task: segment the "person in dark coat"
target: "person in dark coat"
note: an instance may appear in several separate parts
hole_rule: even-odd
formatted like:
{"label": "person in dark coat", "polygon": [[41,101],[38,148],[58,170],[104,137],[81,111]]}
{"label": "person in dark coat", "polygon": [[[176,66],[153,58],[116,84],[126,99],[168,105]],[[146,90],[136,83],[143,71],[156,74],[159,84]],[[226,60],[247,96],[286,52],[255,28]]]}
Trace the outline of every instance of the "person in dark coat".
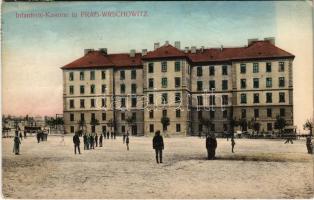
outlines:
{"label": "person in dark coat", "polygon": [[235,144],[234,137],[231,137],[231,141],[232,153],[234,153],[234,148]]}
{"label": "person in dark coat", "polygon": [[40,137],[40,132],[37,132],[36,136],[37,138],[38,143],[40,143],[41,135]]}
{"label": "person in dark coat", "polygon": [[106,139],[106,131],[103,131],[103,139]]}
{"label": "person in dark coat", "polygon": [[125,131],[123,134],[123,145],[125,143],[126,135]]}
{"label": "person in dark coat", "polygon": [[88,147],[87,142],[87,137],[85,133],[83,136],[84,148],[84,150],[87,150],[88,149],[87,145]]}
{"label": "person in dark coat", "polygon": [[307,136],[306,141],[306,146],[309,154],[313,154],[313,148],[311,140],[311,137],[309,136]]}
{"label": "person in dark coat", "polygon": [[14,142],[13,153],[15,153],[15,155],[19,155],[20,149],[20,144],[21,144],[18,133],[17,131],[16,134],[14,138]]}
{"label": "person in dark coat", "polygon": [[94,136],[92,135],[90,135],[90,149],[94,149]]}
{"label": "person in dark coat", "polygon": [[103,135],[100,135],[99,140],[99,147],[102,147],[103,141]]}
{"label": "person in dark coat", "polygon": [[109,131],[107,131],[107,139],[109,139]]}
{"label": "person in dark coat", "polygon": [[208,136],[206,139],[206,147],[208,154],[208,159],[210,160],[215,159],[215,153],[217,146],[217,141],[214,135],[210,135],[212,136]]}
{"label": "person in dark coat", "polygon": [[80,151],[80,140],[78,134],[79,133],[75,133],[74,137],[73,135],[74,150],[75,155],[76,153],[76,149],[78,149],[79,154],[81,154]]}
{"label": "person in dark coat", "polygon": [[98,137],[97,132],[95,136],[95,142],[97,148],[98,146]]}
{"label": "person in dark coat", "polygon": [[[153,149],[155,149],[156,159],[157,165],[159,162],[162,163],[162,151],[164,148],[163,138],[160,134],[160,131],[159,130],[155,132],[155,135],[153,139]],[[159,157],[159,161],[158,159]]]}
{"label": "person in dark coat", "polygon": [[125,143],[126,141],[127,151],[129,151],[129,136],[127,134],[125,141],[126,139]]}

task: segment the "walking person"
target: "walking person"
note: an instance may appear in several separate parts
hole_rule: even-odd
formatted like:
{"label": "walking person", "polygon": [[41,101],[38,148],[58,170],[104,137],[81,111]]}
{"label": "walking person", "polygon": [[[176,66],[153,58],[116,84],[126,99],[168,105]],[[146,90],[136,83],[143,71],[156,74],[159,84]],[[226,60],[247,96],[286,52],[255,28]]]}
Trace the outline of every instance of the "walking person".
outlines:
{"label": "walking person", "polygon": [[99,147],[102,147],[103,143],[103,135],[100,135],[99,140]]}
{"label": "walking person", "polygon": [[95,136],[95,142],[97,148],[98,146],[98,137],[97,132]]}
{"label": "walking person", "polygon": [[92,135],[90,135],[90,149],[94,149],[94,136]]}
{"label": "walking person", "polygon": [[123,145],[125,143],[126,135],[124,131],[123,136]]}
{"label": "walking person", "polygon": [[90,135],[86,135],[86,142],[87,150],[91,149],[90,148],[90,142],[91,144],[90,139]]}
{"label": "walking person", "polygon": [[109,131],[107,131],[107,139],[109,139]]}
{"label": "walking person", "polygon": [[[159,130],[155,132],[155,135],[153,139],[153,149],[155,149],[156,159],[157,164],[162,163],[162,152],[164,148],[164,145],[163,138],[160,134],[160,131]],[[159,161],[158,159],[159,157]]]}
{"label": "walking person", "polygon": [[40,143],[40,132],[37,132],[36,136],[37,138],[38,143]]}
{"label": "walking person", "polygon": [[14,142],[13,153],[15,153],[15,155],[19,155],[20,150],[20,146],[21,142],[19,138],[18,132],[17,131],[14,138]]}
{"label": "walking person", "polygon": [[306,141],[306,146],[309,154],[313,154],[313,148],[311,140],[311,137],[309,136],[307,136]]}
{"label": "walking person", "polygon": [[129,152],[129,136],[127,134],[126,139],[127,152],[128,150]]}
{"label": "walking person", "polygon": [[76,149],[78,149],[79,154],[81,154],[80,151],[80,140],[78,134],[79,133],[75,133],[74,137],[73,135],[74,150],[75,155],[76,153]]}
{"label": "walking person", "polygon": [[216,159],[215,158],[215,153],[217,146],[217,141],[214,135],[209,135],[206,139],[206,147],[208,155],[208,160]]}
{"label": "walking person", "polygon": [[231,137],[231,141],[232,153],[234,153],[234,148],[235,144],[234,137]]}

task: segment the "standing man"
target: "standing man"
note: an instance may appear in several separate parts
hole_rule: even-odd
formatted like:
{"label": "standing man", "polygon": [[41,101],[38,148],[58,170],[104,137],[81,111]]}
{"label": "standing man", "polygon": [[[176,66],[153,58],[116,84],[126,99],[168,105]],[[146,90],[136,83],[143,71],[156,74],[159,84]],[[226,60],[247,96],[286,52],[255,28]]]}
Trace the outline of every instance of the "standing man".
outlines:
{"label": "standing man", "polygon": [[211,148],[212,148],[210,136],[208,134],[206,137],[206,143],[207,155],[207,159],[210,160],[211,158]]}
{"label": "standing man", "polygon": [[78,150],[79,154],[81,154],[80,151],[80,140],[78,134],[79,133],[75,133],[74,137],[73,135],[74,150],[74,151],[76,155],[76,147]]}
{"label": "standing man", "polygon": [[98,145],[98,137],[97,132],[95,136],[95,142],[97,148]]}
{"label": "standing man", "polygon": [[[160,163],[162,163],[162,151],[164,148],[163,138],[160,134],[160,131],[159,130],[155,132],[155,135],[153,139],[153,149],[155,149],[156,159],[157,164],[158,164],[160,160]],[[159,156],[159,160],[158,159]]]}
{"label": "standing man", "polygon": [[87,137],[85,133],[83,136],[84,147],[84,151],[85,150],[89,149],[87,147]]}
{"label": "standing man", "polygon": [[107,139],[109,139],[109,131],[107,131]]}
{"label": "standing man", "polygon": [[20,147],[21,142],[20,141],[18,132],[17,130],[14,138],[14,142],[13,153],[15,153],[15,155],[19,155]]}
{"label": "standing man", "polygon": [[102,147],[103,139],[103,135],[101,134],[99,138],[99,147]]}
{"label": "standing man", "polygon": [[126,140],[127,151],[129,151],[129,136],[127,135],[125,140]]}
{"label": "standing man", "polygon": [[123,132],[123,145],[125,142],[126,135],[125,132]]}
{"label": "standing man", "polygon": [[312,154],[313,153],[313,149],[312,145],[311,138],[310,136],[307,136],[306,141],[306,146],[309,154]]}
{"label": "standing man", "polygon": [[235,144],[234,137],[231,137],[231,143],[232,149],[232,153],[234,153],[234,148]]}

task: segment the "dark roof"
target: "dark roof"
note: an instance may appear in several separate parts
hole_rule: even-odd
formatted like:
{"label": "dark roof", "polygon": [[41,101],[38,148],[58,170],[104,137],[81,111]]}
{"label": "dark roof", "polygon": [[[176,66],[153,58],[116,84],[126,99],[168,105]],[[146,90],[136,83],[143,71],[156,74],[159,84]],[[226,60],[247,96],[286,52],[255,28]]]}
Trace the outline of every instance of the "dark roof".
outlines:
{"label": "dark roof", "polygon": [[292,58],[296,57],[290,53],[279,48],[274,45],[268,41],[257,41],[252,43],[246,47],[224,48],[216,48],[202,49],[204,50],[197,49],[195,54],[190,52],[184,54],[184,51],[179,50],[171,45],[165,45],[153,51],[148,52],[147,55],[143,56],[139,53],[136,53],[134,57],[130,57],[129,53],[111,54],[105,54],[100,51],[92,51],[80,58],[62,67],[62,69],[92,68],[99,67],[137,67],[142,66],[142,60],[160,59],[173,58],[184,58],[188,59],[191,63],[214,62],[228,62],[236,60],[264,59],[281,58]]}

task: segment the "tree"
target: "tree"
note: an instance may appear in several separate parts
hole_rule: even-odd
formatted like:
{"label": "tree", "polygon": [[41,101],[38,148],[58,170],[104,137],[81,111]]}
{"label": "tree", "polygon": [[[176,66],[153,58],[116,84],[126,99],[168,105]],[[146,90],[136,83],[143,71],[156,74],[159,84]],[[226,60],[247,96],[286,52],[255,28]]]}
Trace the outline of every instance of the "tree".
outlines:
{"label": "tree", "polygon": [[163,131],[164,133],[167,129],[167,126],[171,125],[170,124],[170,120],[167,116],[163,116],[161,119],[161,122],[163,127]]}
{"label": "tree", "polygon": [[285,119],[279,116],[276,116],[276,120],[274,124],[275,129],[278,129],[280,134],[282,134],[283,130],[287,124]]}
{"label": "tree", "polygon": [[305,130],[309,130],[310,132],[310,136],[312,136],[313,126],[314,128],[313,122],[311,120],[307,119],[307,120],[303,126],[304,131]]}
{"label": "tree", "polygon": [[203,116],[200,121],[201,124],[207,128],[207,136],[210,132],[210,128],[211,128],[213,124],[211,119],[207,118],[203,118]]}
{"label": "tree", "polygon": [[[133,125],[134,125],[136,120],[131,116],[127,117],[126,121],[128,125],[129,131],[130,129]],[[133,134],[133,132],[130,133]]]}

